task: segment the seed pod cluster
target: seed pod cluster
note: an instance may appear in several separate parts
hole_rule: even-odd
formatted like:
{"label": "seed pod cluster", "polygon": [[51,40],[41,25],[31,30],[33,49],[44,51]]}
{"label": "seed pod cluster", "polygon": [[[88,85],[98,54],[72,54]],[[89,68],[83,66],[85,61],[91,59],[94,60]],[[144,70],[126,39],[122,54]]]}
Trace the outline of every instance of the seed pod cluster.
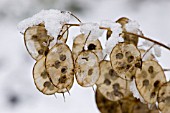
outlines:
{"label": "seed pod cluster", "polygon": [[[127,18],[121,18],[115,22],[121,23],[123,33],[119,34],[124,38],[124,42],[119,42],[113,47],[108,59],[106,60],[103,52],[103,48],[101,43],[99,39],[92,40],[88,40],[87,34],[81,34],[76,37],[73,41],[72,51],[66,43],[68,38],[69,30],[68,26],[63,27],[57,39],[55,39],[48,34],[43,24],[38,25],[30,27],[25,31],[24,36],[25,45],[29,53],[36,62],[33,69],[33,76],[34,82],[38,90],[44,94],[51,95],[57,93],[62,93],[69,92],[73,85],[75,76],[78,84],[83,87],[93,87],[93,85],[97,85],[96,95],[95,95],[97,107],[98,107],[101,113],[158,113],[160,110],[162,113],[166,113],[170,112],[170,83],[166,81],[165,73],[163,69],[156,59],[156,55],[155,57],[154,54],[150,54],[147,58],[143,59],[147,52],[149,51],[138,48],[138,37],[135,35],[128,35],[123,32],[127,32],[126,25],[131,21]],[[136,92],[131,92],[130,85],[132,81],[135,81],[135,86],[138,93],[143,99],[145,103],[140,102],[140,100],[136,99],[133,94]],[[110,31],[112,32],[107,33],[106,39],[108,39],[114,31]],[[156,108],[156,102],[158,102],[158,108]],[[141,32],[138,28],[136,32]],[[148,109],[148,105],[151,105],[150,109]]]}

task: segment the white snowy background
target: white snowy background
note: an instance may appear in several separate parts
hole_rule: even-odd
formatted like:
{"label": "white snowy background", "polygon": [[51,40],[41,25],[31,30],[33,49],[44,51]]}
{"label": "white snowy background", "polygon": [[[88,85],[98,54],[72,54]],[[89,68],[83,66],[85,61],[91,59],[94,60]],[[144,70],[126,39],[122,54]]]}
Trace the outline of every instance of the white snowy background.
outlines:
{"label": "white snowy background", "polygon": [[[76,81],[73,87],[70,92],[72,96],[66,95],[66,103],[61,95],[57,94],[57,99],[53,96],[47,96],[40,93],[36,88],[33,81],[32,73],[32,69],[34,65],[35,61],[30,57],[24,45],[24,41],[22,36],[17,29],[17,24],[22,20],[38,12],[43,9],[49,9],[53,8],[63,10],[67,10],[71,11],[76,15],[84,22],[99,22],[107,19],[115,21],[117,19],[124,16],[134,20],[138,21],[143,32],[147,36],[155,39],[166,44],[170,43],[170,0],[0,0],[0,66],[0,113],[99,113],[95,103],[94,93],[92,88],[83,88],[77,85]],[[162,56],[158,59],[160,64],[165,68],[170,68],[170,51],[162,49]],[[70,34],[70,39],[78,34],[79,29],[73,28]],[[170,72],[166,72],[166,76],[170,76]],[[68,43],[72,43],[71,41]]]}

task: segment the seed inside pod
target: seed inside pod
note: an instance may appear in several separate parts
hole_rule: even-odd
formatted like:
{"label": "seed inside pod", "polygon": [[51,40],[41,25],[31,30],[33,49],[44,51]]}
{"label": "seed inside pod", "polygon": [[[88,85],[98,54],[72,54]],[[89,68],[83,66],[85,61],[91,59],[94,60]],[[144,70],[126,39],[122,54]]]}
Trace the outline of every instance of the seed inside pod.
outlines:
{"label": "seed inside pod", "polygon": [[82,52],[81,52],[77,58],[75,65],[75,69],[76,77],[78,84],[84,87],[89,87],[94,85],[95,84],[99,77],[99,63],[97,55],[91,51],[84,51]]}
{"label": "seed inside pod", "polygon": [[[139,50],[132,44],[120,43],[116,45],[113,49],[110,55],[111,63],[111,64],[113,68],[117,74],[124,79],[131,80],[135,74],[137,68],[141,67],[141,58]],[[131,52],[132,51],[134,52]]]}
{"label": "seed inside pod", "polygon": [[141,69],[137,69],[135,77],[136,77],[136,82],[137,88],[139,92],[145,101],[151,104],[155,104],[157,98],[158,90],[162,84],[166,82],[165,74],[164,73],[161,66],[155,61],[151,60],[153,61],[145,61],[142,63],[142,67]]}
{"label": "seed inside pod", "polygon": [[34,66],[33,70],[33,74],[34,82],[38,90],[44,94],[49,95],[51,95],[57,92],[58,92],[58,88],[54,87],[52,83],[51,84],[49,77],[48,79],[48,74],[45,68],[45,57],[42,58],[36,62],[36,64]]}
{"label": "seed inside pod", "polygon": [[102,94],[103,96],[109,100],[114,101],[121,100],[119,99],[123,98],[126,91],[126,80],[124,80],[118,76],[118,74],[112,69],[110,61],[108,61],[104,60],[100,62],[100,76],[97,82],[96,83],[97,87],[98,85],[98,89]]}
{"label": "seed inside pod", "polygon": [[73,71],[74,67],[72,54],[71,51],[67,45],[63,43],[59,43],[61,44],[57,44],[53,47],[51,49],[48,54],[46,58],[46,68],[49,75],[48,75],[51,80],[51,81],[54,85],[55,86],[62,92],[67,91],[66,89],[69,87],[71,88],[74,77],[74,73]]}
{"label": "seed inside pod", "polygon": [[158,106],[160,111],[162,112],[160,113],[169,113],[170,111],[170,82],[167,82],[163,84],[160,88],[158,94],[158,99],[157,97],[158,102]]}
{"label": "seed inside pod", "polygon": [[87,50],[90,50],[94,52],[99,58],[99,60],[103,59],[102,47],[100,42],[97,38],[97,40],[86,40],[87,36],[83,34],[78,35],[75,39],[74,38],[72,50],[74,59],[75,61],[76,59],[80,53],[81,52],[85,49],[84,46],[87,46]]}
{"label": "seed inside pod", "polygon": [[102,95],[98,89],[97,88],[95,95],[96,102],[97,106],[101,113],[122,113],[121,108],[121,107],[118,101],[111,101],[106,98]]}
{"label": "seed inside pod", "polygon": [[33,59],[38,60],[42,58],[43,56],[47,54],[48,50],[49,43],[49,39],[53,38],[48,35],[47,36],[47,32],[44,26],[37,25],[37,26],[30,27],[25,31],[24,36],[25,45],[29,53],[32,57]]}

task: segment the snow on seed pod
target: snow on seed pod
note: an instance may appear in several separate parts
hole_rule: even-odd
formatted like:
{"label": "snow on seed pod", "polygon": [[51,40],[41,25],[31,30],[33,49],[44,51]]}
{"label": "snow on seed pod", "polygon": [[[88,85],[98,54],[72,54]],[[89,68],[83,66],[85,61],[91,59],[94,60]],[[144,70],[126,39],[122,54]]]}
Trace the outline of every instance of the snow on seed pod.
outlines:
{"label": "snow on seed pod", "polygon": [[122,113],[121,108],[121,107],[118,101],[111,101],[106,98],[102,95],[98,89],[97,89],[95,94],[95,98],[96,102],[98,108],[101,113]]}
{"label": "snow on seed pod", "polygon": [[94,85],[98,79],[99,77],[99,61],[97,56],[94,52],[90,51],[82,51],[78,56],[75,63],[75,71],[76,77],[78,84],[84,87],[89,87]]}
{"label": "snow on seed pod", "polygon": [[158,96],[157,101],[158,99],[158,104],[159,110],[163,113],[169,113],[170,111],[170,82],[166,82],[168,83],[163,84],[160,88],[158,92]]}
{"label": "snow on seed pod", "polygon": [[102,60],[104,61],[101,61],[99,65],[100,67],[100,76],[97,82],[96,83],[98,87],[98,89],[103,95],[103,96],[109,100],[114,101],[120,100],[120,99],[124,98],[126,90],[126,80],[123,79],[119,77],[117,73],[112,69],[110,61]]}
{"label": "snow on seed pod", "polygon": [[49,95],[56,93],[58,90],[58,88],[57,88],[51,83],[49,77],[48,79],[48,74],[45,67],[45,57],[42,58],[36,62],[36,64],[34,66],[33,70],[33,74],[34,82],[38,90],[44,94]]}
{"label": "snow on seed pod", "polygon": [[156,102],[158,91],[158,90],[162,84],[166,82],[166,80],[164,72],[161,66],[155,61],[145,61],[142,63],[142,67],[141,69],[137,69],[135,77],[136,78],[135,80],[137,88],[139,92],[145,101],[150,104],[155,104]]}
{"label": "snow on seed pod", "polygon": [[[132,32],[133,33],[142,35],[142,33],[139,29],[139,26],[137,22],[136,21],[132,21],[129,19],[125,17],[121,17],[123,18],[118,19],[116,22],[121,24],[123,29],[123,31]],[[138,37],[133,35],[126,34],[122,34],[122,36],[124,39],[126,43],[134,44],[136,47],[138,43]]]}
{"label": "snow on seed pod", "polygon": [[48,53],[49,49],[48,50],[49,42],[54,39],[48,35],[47,36],[47,32],[44,26],[43,25],[40,25],[36,26],[30,27],[25,31],[24,36],[25,45],[28,51],[32,57],[33,59],[38,60],[42,58],[42,57]]}
{"label": "snow on seed pod", "polygon": [[97,40],[89,40],[87,39],[86,41],[87,35],[81,34],[79,35],[74,39],[73,44],[72,50],[74,59],[75,61],[76,59],[80,52],[81,52],[86,49],[89,50],[93,51],[97,56],[98,56],[99,60],[103,59],[102,47],[100,42],[97,38]]}
{"label": "snow on seed pod", "polygon": [[118,43],[112,50],[111,55],[110,53],[111,64],[113,68],[118,75],[124,79],[131,80],[135,74],[136,70],[136,69],[141,67],[141,58],[139,50],[132,44],[122,43]]}
{"label": "snow on seed pod", "polygon": [[53,47],[52,47],[47,55],[46,60],[46,67],[48,74],[49,72],[49,77],[54,85],[55,86],[60,89],[67,89],[67,87],[69,87],[73,83],[74,75],[74,66],[73,59],[71,51],[67,45],[63,43],[59,43],[61,44],[57,44]]}

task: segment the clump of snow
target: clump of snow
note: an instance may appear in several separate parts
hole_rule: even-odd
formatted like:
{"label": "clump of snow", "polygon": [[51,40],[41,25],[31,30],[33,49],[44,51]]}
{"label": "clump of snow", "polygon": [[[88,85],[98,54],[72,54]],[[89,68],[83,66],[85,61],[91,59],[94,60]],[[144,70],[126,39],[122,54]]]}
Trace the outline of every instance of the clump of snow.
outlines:
{"label": "clump of snow", "polygon": [[106,46],[105,51],[107,55],[108,53],[108,56],[111,52],[114,46],[116,46],[116,44],[118,44],[120,42],[124,42],[124,39],[118,35],[120,35],[121,32],[122,34],[122,29],[120,24],[116,23],[112,23],[114,24],[111,26],[112,33],[110,38],[106,41],[106,45],[104,46]]}
{"label": "clump of snow", "polygon": [[55,37],[54,38],[58,37],[59,33],[61,29],[64,24],[69,22],[70,18],[70,14],[72,13],[65,11],[65,12],[63,11],[52,9],[48,10],[43,10],[33,16],[22,21],[18,24],[18,28],[21,33],[24,33],[25,31],[28,27],[33,27],[31,26],[42,24],[40,23],[44,24],[47,31],[48,35]]}
{"label": "clump of snow", "polygon": [[99,38],[101,35],[102,37],[103,32],[102,28],[101,30],[99,24],[95,23],[81,23],[80,26],[80,32],[86,35],[88,35],[90,32],[90,37],[89,35],[88,40],[95,40]]}
{"label": "clump of snow", "polygon": [[154,52],[157,57],[161,57],[161,49],[159,45],[155,45],[154,48]]}
{"label": "clump of snow", "polygon": [[143,103],[146,103],[143,98],[140,94],[136,86],[135,80],[134,78],[132,82],[131,80],[130,86],[130,90],[133,94],[134,97],[138,99],[141,99],[139,100]]}
{"label": "clump of snow", "polygon": [[111,28],[111,26],[116,22],[114,22],[110,20],[102,20],[100,23],[100,24],[102,27]]}
{"label": "clump of snow", "polygon": [[140,25],[139,25],[137,21],[128,20],[130,21],[126,24],[125,23],[125,28],[127,32],[136,33],[134,34],[138,33]]}

